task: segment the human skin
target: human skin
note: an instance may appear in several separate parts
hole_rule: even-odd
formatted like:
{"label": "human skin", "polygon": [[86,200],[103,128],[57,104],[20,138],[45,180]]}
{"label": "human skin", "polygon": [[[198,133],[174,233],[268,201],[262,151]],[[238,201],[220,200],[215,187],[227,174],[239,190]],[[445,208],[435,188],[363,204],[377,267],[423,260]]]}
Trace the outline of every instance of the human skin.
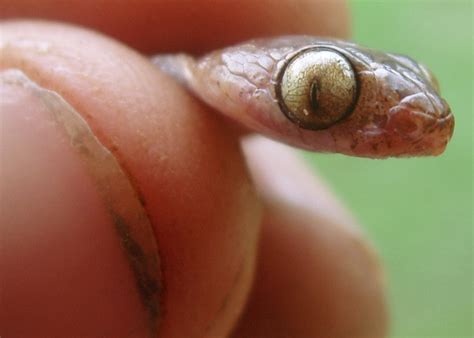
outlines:
{"label": "human skin", "polygon": [[[1,39],[17,46],[0,52],[1,69],[20,69],[38,88],[46,88],[58,94],[83,117],[103,146],[110,150],[139,193],[155,233],[160,263],[159,313],[155,319],[159,337],[228,337],[242,312],[242,317],[234,333],[235,337],[278,337],[278,333],[297,337],[339,336],[382,337],[387,323],[380,269],[370,248],[353,221],[319,180],[310,176],[302,164],[285,150],[294,167],[285,169],[288,186],[275,189],[275,177],[265,164],[277,144],[248,142],[245,149],[250,166],[249,172],[239,144],[239,137],[229,122],[199,102],[130,48],[89,31],[53,24],[21,22],[4,24]],[[14,85],[2,78],[2,109],[1,223],[2,253],[0,263],[3,279],[0,331],[7,336],[61,336],[68,335],[145,336],[155,334],[149,312],[136,290],[136,279],[122,249],[96,180],[62,128],[53,122],[49,110],[33,91]],[[347,36],[347,13],[342,2],[288,1],[268,12],[269,2],[242,1],[226,3],[156,2],[99,2],[91,13],[81,2],[39,1],[0,1],[0,14],[5,18],[32,16],[78,23],[111,35],[143,53],[176,51],[201,52],[255,36],[289,34]],[[281,252],[287,252],[302,264],[281,264]],[[44,54],[34,49],[46,41],[55,47]],[[294,205],[294,196],[303,196],[311,205]],[[255,285],[247,301],[257,261]],[[291,176],[292,169],[306,173]],[[272,276],[285,283],[272,283]],[[302,207],[307,217],[300,217]],[[331,250],[314,250],[325,246]]]}

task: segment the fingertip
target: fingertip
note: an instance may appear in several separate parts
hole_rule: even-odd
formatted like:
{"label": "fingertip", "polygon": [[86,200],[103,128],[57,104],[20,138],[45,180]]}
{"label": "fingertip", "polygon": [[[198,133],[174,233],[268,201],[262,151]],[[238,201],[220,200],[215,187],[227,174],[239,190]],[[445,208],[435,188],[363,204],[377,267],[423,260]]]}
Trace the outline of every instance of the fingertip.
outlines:
{"label": "fingertip", "polygon": [[120,336],[125,332],[134,332],[140,335],[148,335],[147,315],[142,306],[135,288],[135,281],[116,235],[114,227],[94,184],[76,152],[72,151],[70,139],[52,115],[51,107],[58,103],[47,99],[18,71],[3,71],[0,77],[2,134],[0,144],[2,205],[0,235],[2,239],[2,254],[0,260],[2,271],[2,305],[0,311],[2,333],[8,336],[43,336],[58,337],[67,332]]}
{"label": "fingertip", "polygon": [[[323,216],[346,228],[348,232],[360,234],[361,230],[353,216],[336,196],[325,181],[317,175],[314,168],[309,168],[294,148],[260,136],[249,136],[243,142],[245,154],[254,179],[261,194],[270,197],[274,196],[284,199],[287,203],[301,207]],[[269,170],[268,165],[271,161],[279,170]],[[261,160],[266,158],[269,160]]]}
{"label": "fingertip", "polygon": [[[171,80],[158,72],[148,60],[117,42],[92,32],[67,25],[32,22],[16,22],[2,26],[1,63],[3,68],[20,69],[39,85],[57,93],[69,104],[89,127],[94,137],[108,151],[105,157],[114,158],[134,189],[139,205],[130,202],[118,203],[139,225],[145,218],[150,220],[154,235],[142,237],[157,239],[159,253],[161,284],[148,283],[151,270],[142,265],[130,267],[138,286],[135,291],[146,311],[159,317],[159,335],[163,337],[181,337],[209,335],[224,336],[241,311],[251,283],[261,211],[261,206],[247,174],[237,140],[223,121]],[[141,256],[143,246],[123,235],[124,256],[134,263],[142,261],[152,262],[157,260]],[[115,172],[94,161],[89,165],[106,179]],[[104,184],[94,184],[97,190],[120,189],[115,179]],[[123,217],[118,219],[114,213],[108,213],[108,223],[120,228],[124,226]],[[68,197],[74,200],[76,191],[67,189],[70,183],[66,179],[58,183]],[[101,204],[108,207],[111,199],[120,201],[124,194],[118,193],[111,198],[101,195]],[[87,259],[92,259],[85,244],[82,265],[87,268]],[[81,147],[77,151],[87,157],[91,152]],[[93,236],[93,229],[85,228],[85,235]],[[146,213],[132,213],[141,207],[146,209]],[[156,289],[160,290],[159,299],[154,298]],[[60,171],[66,176],[70,175],[68,169]],[[58,317],[57,325],[62,325],[62,317]],[[80,335],[80,331],[73,330],[68,332]],[[77,306],[75,297],[70,305]],[[53,273],[61,271],[52,266]],[[118,291],[122,285],[115,285]],[[10,142],[8,148],[14,148]]]}
{"label": "fingertip", "polygon": [[[302,161],[286,147],[267,140],[255,139],[245,144],[247,159],[257,186],[265,202],[265,212],[260,240],[255,281],[248,305],[234,333],[234,338],[264,338],[268,337],[279,338],[289,337],[312,338],[319,337],[362,338],[383,337],[387,335],[388,318],[383,271],[380,262],[371,245],[356,225],[354,221],[325,187],[309,175]],[[272,170],[276,165],[279,170]]]}

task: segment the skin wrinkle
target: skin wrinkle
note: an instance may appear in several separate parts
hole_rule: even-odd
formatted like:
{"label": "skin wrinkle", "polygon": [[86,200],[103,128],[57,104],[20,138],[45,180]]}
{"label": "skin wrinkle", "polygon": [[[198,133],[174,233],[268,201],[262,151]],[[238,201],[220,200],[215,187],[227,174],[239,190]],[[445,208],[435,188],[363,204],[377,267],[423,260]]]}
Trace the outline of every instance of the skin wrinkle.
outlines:
{"label": "skin wrinkle", "polygon": [[117,158],[97,138],[81,115],[57,93],[49,89],[45,89],[25,75],[21,70],[15,69],[3,70],[3,78],[9,83],[21,86],[32,91],[41,98],[43,103],[51,113],[57,123],[65,132],[70,139],[71,144],[80,156],[89,174],[94,181],[110,215],[113,221],[123,249],[135,277],[137,290],[148,316],[148,332],[151,337],[155,337],[158,331],[160,315],[160,295],[163,289],[159,253],[152,226],[150,220],[135,186],[121,166]]}
{"label": "skin wrinkle", "polygon": [[[233,281],[228,293],[224,297],[221,304],[216,312],[212,321],[208,325],[205,330],[206,334],[209,334],[212,330],[219,322],[220,314],[223,314],[228,308],[230,302],[238,286],[241,279],[245,272],[254,271],[253,264],[247,265],[246,264],[246,259],[244,258],[239,266],[238,270],[235,274]],[[243,308],[241,311],[242,312]]]}

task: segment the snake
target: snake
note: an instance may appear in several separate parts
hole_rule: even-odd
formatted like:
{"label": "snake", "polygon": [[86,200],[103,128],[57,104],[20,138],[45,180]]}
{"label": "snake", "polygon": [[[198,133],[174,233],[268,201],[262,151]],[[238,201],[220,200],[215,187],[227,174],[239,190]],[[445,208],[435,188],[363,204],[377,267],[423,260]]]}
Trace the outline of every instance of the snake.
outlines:
{"label": "snake", "polygon": [[299,148],[316,152],[337,153],[353,156],[373,158],[424,156],[435,156],[443,153],[454,131],[454,117],[448,104],[441,96],[437,79],[427,67],[407,56],[370,49],[346,41],[308,36],[284,36],[251,40],[196,57],[183,53],[152,56],[152,62],[216,111],[220,112],[246,129]]}

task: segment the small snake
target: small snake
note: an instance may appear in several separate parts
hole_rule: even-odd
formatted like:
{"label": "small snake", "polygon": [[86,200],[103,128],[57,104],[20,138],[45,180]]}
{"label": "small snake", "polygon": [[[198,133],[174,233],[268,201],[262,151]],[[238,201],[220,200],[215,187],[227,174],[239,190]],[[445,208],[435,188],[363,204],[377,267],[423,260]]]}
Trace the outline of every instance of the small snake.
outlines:
{"label": "small snake", "polygon": [[155,56],[153,62],[184,85],[206,103],[249,129],[294,146],[313,151],[339,153],[355,156],[378,158],[405,156],[438,155],[442,153],[452,135],[454,127],[454,118],[446,101],[440,97],[437,80],[426,67],[405,56],[371,50],[349,42],[305,36],[286,36],[277,38],[254,40],[213,52],[198,58],[184,54]]}

